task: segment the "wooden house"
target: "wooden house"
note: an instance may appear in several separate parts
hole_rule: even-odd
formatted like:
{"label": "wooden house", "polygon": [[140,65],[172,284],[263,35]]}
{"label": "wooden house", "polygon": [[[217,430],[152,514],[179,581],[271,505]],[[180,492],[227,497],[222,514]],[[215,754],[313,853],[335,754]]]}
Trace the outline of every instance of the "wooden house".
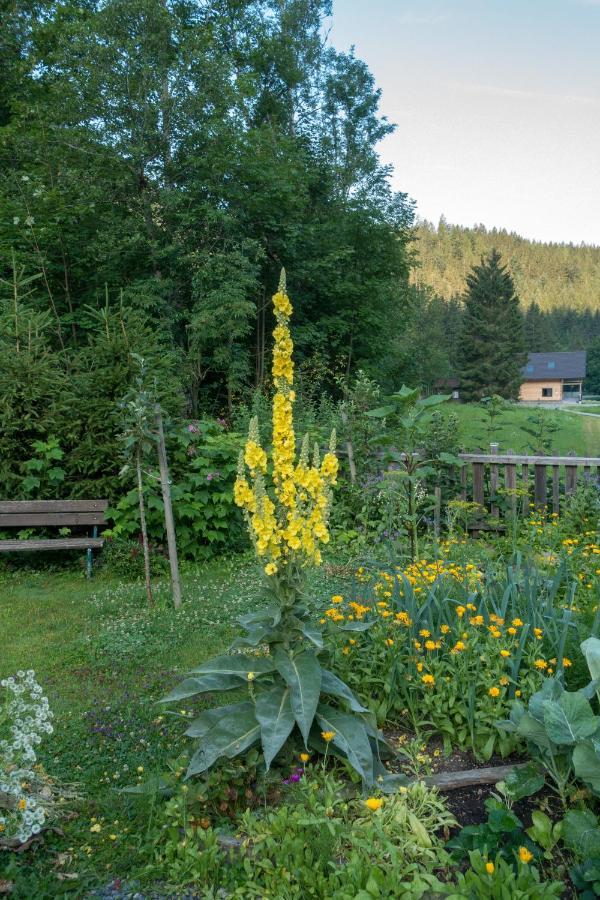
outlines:
{"label": "wooden house", "polygon": [[520,402],[545,402],[551,403],[564,402],[581,402],[583,382],[586,374],[586,351],[574,351],[572,352],[540,353],[529,353],[527,362],[523,370],[523,380],[520,390]]}

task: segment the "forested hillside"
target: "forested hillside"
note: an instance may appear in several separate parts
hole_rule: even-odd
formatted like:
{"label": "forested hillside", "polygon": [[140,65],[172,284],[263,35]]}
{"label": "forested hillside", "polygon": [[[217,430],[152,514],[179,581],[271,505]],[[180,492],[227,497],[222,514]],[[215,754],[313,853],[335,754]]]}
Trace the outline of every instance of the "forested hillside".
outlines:
{"label": "forested hillside", "polygon": [[600,246],[592,246],[565,244],[546,244],[529,240],[501,229],[488,230],[483,226],[468,228],[448,224],[442,217],[437,227],[429,222],[420,223],[416,231],[419,266],[412,272],[415,283],[430,286],[438,296],[449,299],[463,294],[467,275],[473,265],[495,248],[501,253],[504,263],[508,265],[524,310],[534,302],[544,312],[558,307],[581,310],[588,308],[595,311],[600,309]]}

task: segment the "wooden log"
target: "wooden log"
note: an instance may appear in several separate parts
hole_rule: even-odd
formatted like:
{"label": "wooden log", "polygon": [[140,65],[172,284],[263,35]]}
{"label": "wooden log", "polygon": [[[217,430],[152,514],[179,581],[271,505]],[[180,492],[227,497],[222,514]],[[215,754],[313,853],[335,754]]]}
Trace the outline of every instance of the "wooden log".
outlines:
{"label": "wooden log", "polygon": [[536,464],[534,471],[534,503],[537,510],[545,511],[547,506],[547,485],[546,466],[544,465]]}
{"label": "wooden log", "polygon": [[514,769],[523,767],[526,763],[521,764],[489,767],[461,771],[437,773],[418,780],[422,780],[429,786],[434,786],[443,791],[449,791],[471,786],[495,784],[505,779]]}
{"label": "wooden log", "polygon": [[482,507],[484,507],[485,502],[484,491],[484,472],[485,468],[483,463],[473,463],[473,501]]}

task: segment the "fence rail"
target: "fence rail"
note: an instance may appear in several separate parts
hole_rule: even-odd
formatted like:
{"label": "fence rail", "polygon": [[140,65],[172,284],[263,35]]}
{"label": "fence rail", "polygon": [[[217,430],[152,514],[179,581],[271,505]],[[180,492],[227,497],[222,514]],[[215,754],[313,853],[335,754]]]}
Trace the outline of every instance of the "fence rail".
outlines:
{"label": "fence rail", "polygon": [[461,469],[461,499],[467,501],[469,482],[471,486],[471,500],[486,510],[486,480],[488,485],[489,511],[495,517],[499,516],[499,499],[501,495],[506,496],[514,514],[516,512],[518,495],[530,496],[533,482],[533,506],[540,511],[547,510],[551,500],[552,512],[559,514],[562,498],[572,495],[576,490],[580,475],[588,482],[600,484],[600,457],[519,455],[511,452],[499,453],[494,443],[490,453],[462,453],[458,455],[464,464]]}

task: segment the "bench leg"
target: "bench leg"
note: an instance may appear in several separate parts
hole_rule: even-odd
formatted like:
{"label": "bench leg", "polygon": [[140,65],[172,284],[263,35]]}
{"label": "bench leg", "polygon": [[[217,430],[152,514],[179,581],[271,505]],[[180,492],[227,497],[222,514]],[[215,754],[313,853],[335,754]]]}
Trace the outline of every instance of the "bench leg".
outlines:
{"label": "bench leg", "polygon": [[[86,571],[87,578],[91,578],[92,574],[93,560],[93,552],[91,547],[87,548]],[[98,529],[95,525],[93,528],[93,537],[96,538]]]}

